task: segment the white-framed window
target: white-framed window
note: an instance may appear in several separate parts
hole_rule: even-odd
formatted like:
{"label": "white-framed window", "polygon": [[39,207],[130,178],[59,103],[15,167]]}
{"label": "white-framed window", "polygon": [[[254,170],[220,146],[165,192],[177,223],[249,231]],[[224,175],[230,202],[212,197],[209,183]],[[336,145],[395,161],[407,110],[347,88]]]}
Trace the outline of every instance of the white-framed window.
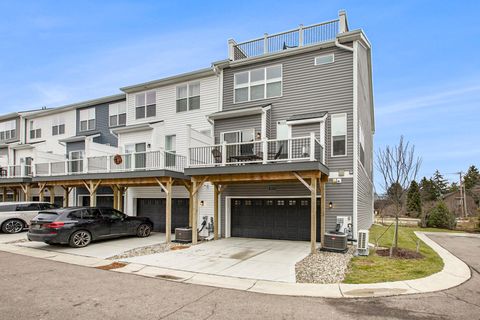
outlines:
{"label": "white-framed window", "polygon": [[109,105],[109,125],[110,127],[114,127],[124,125],[126,125],[127,111],[126,103],[127,102],[123,101],[122,102],[114,103]]}
{"label": "white-framed window", "polygon": [[176,151],[176,135],[166,135],[165,138],[165,151],[172,152],[170,153],[175,153]]}
{"label": "white-framed window", "polygon": [[9,120],[11,121],[7,121],[0,123],[0,141],[13,139],[16,138],[16,120]]}
{"label": "white-framed window", "polygon": [[365,137],[361,121],[359,121],[359,143],[360,149],[359,147],[360,156],[359,154],[360,160],[360,161],[365,169]]}
{"label": "white-framed window", "polygon": [[239,103],[249,101],[259,100],[269,98],[278,97],[282,95],[282,65],[277,65],[241,72],[234,74],[234,103]]}
{"label": "white-framed window", "polygon": [[192,110],[200,109],[200,82],[193,82],[187,84],[176,86],[176,112],[182,112]]}
{"label": "white-framed window", "polygon": [[152,117],[156,117],[156,91],[146,91],[148,92],[139,93],[135,95],[135,118],[140,119]]}
{"label": "white-framed window", "polygon": [[80,131],[86,131],[95,130],[96,124],[96,109],[94,108],[87,108],[89,109],[84,109],[80,110]]}
{"label": "white-framed window", "polygon": [[322,65],[332,63],[334,62],[334,56],[333,52],[332,54],[326,54],[314,57],[314,65],[319,66],[317,65]]}
{"label": "white-framed window", "polygon": [[61,135],[65,134],[65,122],[63,118],[61,117],[57,117],[53,119],[52,124],[52,136]]}
{"label": "white-framed window", "polygon": [[41,138],[41,128],[37,128],[35,127],[35,123],[34,121],[30,121],[30,139],[37,139]]}
{"label": "white-framed window", "polygon": [[233,131],[221,132],[220,137],[220,142],[223,143],[223,142],[230,143],[246,142],[250,142],[255,140],[255,129],[253,128],[250,128],[246,129]]}
{"label": "white-framed window", "polygon": [[347,115],[344,113],[340,114],[335,114],[331,115],[331,141],[332,157],[346,156],[347,154],[346,145],[347,147]]}

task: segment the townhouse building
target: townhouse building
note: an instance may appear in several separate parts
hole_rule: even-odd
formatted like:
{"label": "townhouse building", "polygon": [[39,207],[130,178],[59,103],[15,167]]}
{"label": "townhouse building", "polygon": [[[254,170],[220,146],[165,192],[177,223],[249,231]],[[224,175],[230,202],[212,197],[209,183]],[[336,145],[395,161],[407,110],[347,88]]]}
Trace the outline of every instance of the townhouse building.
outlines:
{"label": "townhouse building", "polygon": [[[34,113],[20,119],[19,113],[0,117],[0,128],[10,131],[9,138],[0,147],[0,162],[6,145],[17,142],[18,128],[24,120],[24,144],[16,149],[19,161],[7,160],[8,164],[19,166],[0,180],[0,188],[22,190],[26,198],[50,196],[50,201],[63,192],[63,204],[102,205],[122,209],[129,215],[148,216],[154,221],[155,231],[166,232],[168,242],[175,227],[193,226],[200,230],[204,221],[213,237],[243,237],[310,241],[314,251],[326,230],[340,229],[355,239],[359,229],[368,229],[373,222],[373,135],[375,130],[370,43],[362,30],[350,30],[345,12],[340,11],[338,19],[238,43],[231,39],[228,43],[228,59],[216,62],[209,68],[121,88],[121,94]],[[195,244],[198,236],[195,231],[192,238]]]}

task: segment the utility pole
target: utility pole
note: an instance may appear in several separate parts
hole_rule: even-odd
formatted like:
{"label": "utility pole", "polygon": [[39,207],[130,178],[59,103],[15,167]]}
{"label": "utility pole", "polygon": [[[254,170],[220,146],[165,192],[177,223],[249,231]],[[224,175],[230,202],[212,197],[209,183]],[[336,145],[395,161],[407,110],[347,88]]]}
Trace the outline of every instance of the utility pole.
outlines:
{"label": "utility pole", "polygon": [[466,200],[465,193],[466,195],[466,190],[464,190],[464,186],[462,182],[462,176],[463,172],[461,171],[456,173],[459,174],[459,185],[461,202],[462,216],[462,217],[466,217],[467,215]]}

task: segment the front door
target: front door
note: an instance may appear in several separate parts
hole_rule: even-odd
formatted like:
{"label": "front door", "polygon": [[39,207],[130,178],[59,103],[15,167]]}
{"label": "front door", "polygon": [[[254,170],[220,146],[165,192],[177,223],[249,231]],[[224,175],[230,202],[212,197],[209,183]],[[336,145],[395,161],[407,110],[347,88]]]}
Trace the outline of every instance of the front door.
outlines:
{"label": "front door", "polygon": [[69,172],[72,173],[76,173],[83,172],[83,164],[84,152],[82,151],[71,151],[69,157]]}

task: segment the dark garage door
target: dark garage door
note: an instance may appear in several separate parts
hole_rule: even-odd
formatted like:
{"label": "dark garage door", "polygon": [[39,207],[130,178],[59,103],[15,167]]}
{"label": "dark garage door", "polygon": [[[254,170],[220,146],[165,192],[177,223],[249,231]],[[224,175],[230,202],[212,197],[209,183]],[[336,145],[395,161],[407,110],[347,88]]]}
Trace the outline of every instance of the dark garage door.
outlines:
{"label": "dark garage door", "polygon": [[[150,198],[146,199],[137,199],[137,216],[141,216],[150,218],[154,224],[154,231],[165,232],[166,203],[166,199]],[[189,199],[174,198],[172,201],[172,232],[174,232],[175,228],[188,226],[189,210]]]}
{"label": "dark garage door", "polygon": [[[301,198],[297,199],[286,198],[284,199],[232,199],[231,206],[231,236],[236,237],[257,238],[287,240],[310,240],[310,199]],[[320,238],[320,200],[317,200],[317,242]]]}
{"label": "dark garage door", "polygon": [[[99,207],[113,208],[114,197],[112,196],[97,196],[97,202],[96,206]],[[81,197],[82,202],[82,206],[90,206],[90,196],[85,196]]]}

